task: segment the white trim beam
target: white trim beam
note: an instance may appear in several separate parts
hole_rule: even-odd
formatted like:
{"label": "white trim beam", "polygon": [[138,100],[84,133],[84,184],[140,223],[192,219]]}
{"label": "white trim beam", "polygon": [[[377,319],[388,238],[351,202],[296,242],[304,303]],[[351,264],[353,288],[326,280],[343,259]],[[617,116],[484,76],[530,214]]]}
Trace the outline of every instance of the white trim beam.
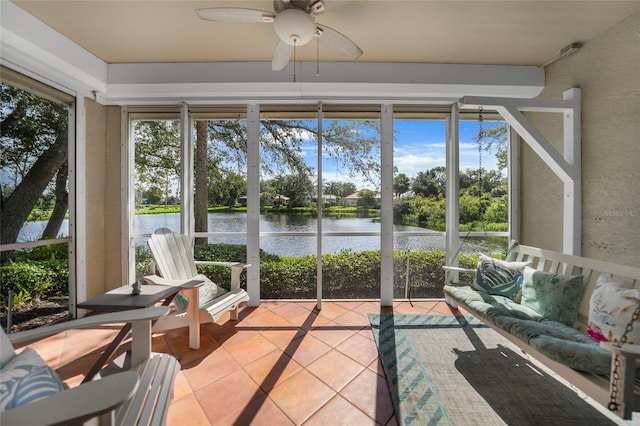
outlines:
{"label": "white trim beam", "polygon": [[564,99],[578,106],[570,111],[565,111],[563,115],[564,125],[564,157],[568,164],[572,166],[573,175],[573,179],[564,183],[564,223],[563,246],[566,253],[578,256],[581,256],[581,238],[582,226],[581,205],[582,201],[581,194],[581,118],[579,106],[581,101],[581,93],[580,89],[571,89],[563,93]]}
{"label": "white trim beam", "polygon": [[110,64],[108,75],[108,92],[105,102],[109,104],[135,104],[174,103],[185,100],[192,105],[198,103],[209,104],[235,101],[268,103],[273,102],[316,100],[337,102],[374,101],[400,103],[404,101],[415,102],[452,103],[466,95],[526,98],[538,96],[544,86],[544,69],[536,67],[496,65],[388,63],[336,62],[323,63],[322,74],[316,75],[316,62],[300,63],[302,81],[292,82],[288,73],[275,73],[270,70],[270,63],[258,62],[248,62],[238,63],[221,63],[133,64]]}
{"label": "white trim beam", "polygon": [[316,285],[317,299],[316,306],[318,310],[322,310],[322,298],[323,290],[322,283],[323,261],[322,257],[323,245],[323,211],[324,207],[323,196],[322,162],[323,148],[323,110],[322,103],[318,102],[317,123],[317,181],[316,194],[317,214],[316,243],[317,265],[316,264],[317,274]]}
{"label": "white trim beam", "polygon": [[76,97],[75,112],[70,110],[70,118],[69,127],[69,140],[73,147],[69,151],[74,157],[69,157],[69,178],[73,184],[71,190],[75,192],[75,201],[70,207],[69,233],[72,241],[70,245],[75,252],[75,256],[70,256],[70,264],[69,268],[70,280],[75,279],[75,292],[70,288],[69,312],[75,313],[77,303],[87,300],[87,230],[89,226],[87,212],[87,183],[85,177],[87,173],[86,112],[85,97]]}
{"label": "white trim beam", "polygon": [[574,175],[572,167],[554,147],[549,142],[522,114],[518,109],[512,106],[506,107],[497,107],[496,110],[518,133],[536,153],[552,170],[563,182],[568,182],[572,180]]}
{"label": "white trim beam", "polygon": [[191,135],[191,123],[188,103],[182,102],[180,108],[180,124],[181,168],[181,174],[180,197],[181,201],[180,224],[180,232],[193,238],[194,226],[194,221],[193,217],[194,213],[193,199],[194,195],[194,153]]}
{"label": "white trim beam", "polygon": [[260,232],[259,222],[260,208],[260,148],[259,144],[260,130],[260,104],[253,103],[247,106],[247,263],[251,264],[251,267],[247,269],[247,291],[249,298],[248,306],[256,307],[260,305],[260,258],[259,254]]}
{"label": "white trim beam", "polygon": [[520,229],[520,218],[519,214],[520,198],[520,139],[518,133],[511,127],[509,127],[508,144],[507,148],[508,154],[508,190],[509,214],[508,218],[509,226],[509,244],[513,241],[519,241]]}
{"label": "white trim beam", "polygon": [[[581,92],[579,88],[574,88],[564,92],[562,100],[554,99],[526,99],[494,98],[467,96],[460,99],[461,108],[476,108],[481,107],[496,110],[561,180],[564,185],[563,210],[563,250],[565,254],[577,255],[581,253],[581,144],[581,130],[580,114]],[[528,111],[562,113],[564,126],[563,141],[563,154],[559,153],[549,142],[523,115],[521,111]]]}
{"label": "white trim beam", "polygon": [[381,111],[380,135],[381,139],[381,237],[381,286],[380,290],[381,294],[381,306],[393,306],[393,283],[394,279],[393,256],[394,243],[393,232],[393,105],[389,104],[381,104]]}
{"label": "white trim beam", "polygon": [[[460,246],[459,235],[459,111],[458,104],[453,103],[451,107],[451,114],[447,117],[446,136],[446,218],[445,251],[446,259],[445,264],[449,266],[459,266],[458,247]],[[458,280],[458,272],[453,271],[446,274],[445,282],[454,282]]]}

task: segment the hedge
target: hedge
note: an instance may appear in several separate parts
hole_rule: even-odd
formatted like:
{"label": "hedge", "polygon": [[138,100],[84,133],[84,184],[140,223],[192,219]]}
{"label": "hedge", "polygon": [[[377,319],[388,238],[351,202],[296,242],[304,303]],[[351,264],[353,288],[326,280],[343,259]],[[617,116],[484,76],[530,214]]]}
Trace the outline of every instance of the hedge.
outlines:
{"label": "hedge", "polygon": [[[335,254],[326,254],[322,256],[323,297],[329,299],[379,299],[381,269],[380,250],[358,252],[346,251]],[[35,260],[25,259],[0,266],[0,305],[6,307],[7,289],[14,287],[14,308],[30,300],[67,294],[68,272],[68,262],[52,256],[45,260]],[[283,257],[260,251],[260,298],[265,299],[316,299],[317,256]],[[438,298],[443,296],[444,273],[442,269],[445,257],[444,251],[396,250],[394,254],[394,281],[393,288],[394,298],[404,298],[406,286],[410,298]],[[226,244],[195,245],[194,251],[196,259],[246,262],[246,246]],[[198,270],[223,287],[228,288],[231,276],[230,268],[198,265]],[[138,247],[136,251],[136,268],[138,276],[148,275],[151,257],[146,247]],[[460,266],[474,269],[478,257],[460,254]],[[241,284],[246,287],[246,273],[241,275]],[[407,281],[407,260],[409,264],[409,278]],[[37,258],[47,257],[38,252]]]}

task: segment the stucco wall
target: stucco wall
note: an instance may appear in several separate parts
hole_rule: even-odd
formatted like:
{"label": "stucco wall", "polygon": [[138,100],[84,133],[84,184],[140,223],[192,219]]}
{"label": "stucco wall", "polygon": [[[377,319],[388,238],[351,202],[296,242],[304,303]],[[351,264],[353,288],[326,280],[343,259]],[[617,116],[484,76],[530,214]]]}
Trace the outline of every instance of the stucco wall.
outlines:
{"label": "stucco wall", "polygon": [[106,136],[105,117],[105,108],[92,100],[85,99],[86,119],[86,153],[85,157],[87,174],[85,182],[86,186],[87,249],[86,258],[86,283],[77,283],[81,285],[86,284],[87,299],[104,293],[104,278],[105,264],[104,260],[105,242],[105,230],[104,226],[105,216],[105,171],[106,167],[105,156],[105,140]]}
{"label": "stucco wall", "polygon": [[108,106],[106,110],[106,146],[105,203],[105,248],[104,252],[105,264],[105,290],[111,290],[127,283],[128,270],[126,266],[128,255],[122,248],[123,216],[126,207],[122,203],[122,140],[121,135],[122,109],[118,106]]}
{"label": "stucco wall", "polygon": [[106,107],[90,100],[86,100],[86,137],[87,141],[86,154],[87,174],[86,179],[87,205],[87,299],[124,284],[122,277],[123,266],[121,244],[121,183],[120,114],[120,107]]}
{"label": "stucco wall", "polygon": [[[582,95],[582,255],[640,267],[640,34],[640,12],[629,17],[603,33],[586,42],[580,51],[549,66],[546,71],[546,86],[540,97],[561,98],[564,91],[572,87],[580,87]],[[528,147],[524,145],[522,153],[521,243],[562,251],[562,206],[563,188],[561,182]],[[562,118],[553,114],[527,114],[530,120],[557,149],[562,153]]]}

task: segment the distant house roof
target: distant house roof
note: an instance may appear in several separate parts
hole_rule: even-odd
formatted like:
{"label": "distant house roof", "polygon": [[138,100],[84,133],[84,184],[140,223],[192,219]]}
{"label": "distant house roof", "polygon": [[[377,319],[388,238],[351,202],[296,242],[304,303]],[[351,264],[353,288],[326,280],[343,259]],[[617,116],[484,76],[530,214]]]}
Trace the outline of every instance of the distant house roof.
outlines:
{"label": "distant house roof", "polygon": [[360,197],[360,193],[363,191],[370,191],[375,193],[375,197],[376,199],[380,199],[381,198],[381,194],[378,192],[370,190],[366,188],[356,192],[345,197],[347,199],[357,199]]}

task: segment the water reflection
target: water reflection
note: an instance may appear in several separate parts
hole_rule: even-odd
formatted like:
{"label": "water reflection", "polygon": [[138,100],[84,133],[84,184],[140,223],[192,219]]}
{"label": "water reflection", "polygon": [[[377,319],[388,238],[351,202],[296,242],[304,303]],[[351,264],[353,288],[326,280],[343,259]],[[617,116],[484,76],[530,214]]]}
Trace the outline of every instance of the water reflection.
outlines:
{"label": "water reflection", "polygon": [[[316,236],[262,236],[259,247],[269,253],[285,256],[302,256],[315,254],[317,245]],[[308,233],[317,231],[317,218],[304,215],[296,215],[278,213],[260,215],[260,231],[265,233],[274,232],[291,232]],[[324,253],[338,253],[342,251],[380,250],[380,236],[356,236],[352,235],[330,236],[324,235],[322,243]],[[322,223],[323,233],[344,232],[359,233],[380,232],[380,222],[375,218],[343,217],[324,217]],[[444,234],[439,235],[395,235],[394,240],[394,249],[427,250],[444,250]],[[243,213],[225,213],[213,212],[208,215],[209,231],[214,232],[247,232],[247,215]],[[149,234],[158,228],[164,227],[172,229],[179,229],[179,214],[135,215],[135,232],[139,234]],[[459,252],[474,254],[479,252],[492,253],[504,252],[506,248],[506,238],[463,238]],[[19,235],[19,241],[31,241],[37,239],[45,228],[46,221],[27,222]],[[210,243],[246,244],[246,236],[219,236],[209,238]],[[427,233],[425,229],[411,226],[395,225],[394,232],[412,232]],[[65,220],[60,233],[68,236],[68,221]],[[146,244],[143,239],[137,243]]]}

